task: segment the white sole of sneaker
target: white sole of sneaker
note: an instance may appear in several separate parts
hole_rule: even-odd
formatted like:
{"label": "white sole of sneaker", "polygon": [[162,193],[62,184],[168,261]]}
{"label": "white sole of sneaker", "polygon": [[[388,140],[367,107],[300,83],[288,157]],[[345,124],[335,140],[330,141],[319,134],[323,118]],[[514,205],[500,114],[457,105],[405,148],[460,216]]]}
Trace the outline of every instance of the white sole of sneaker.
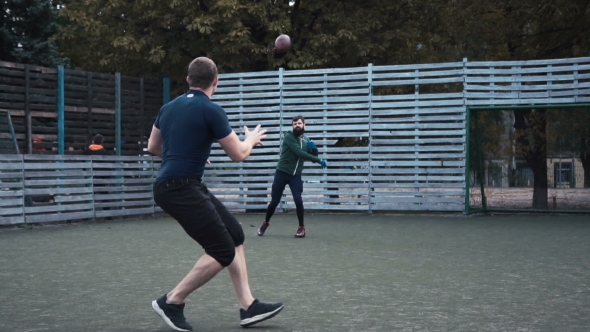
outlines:
{"label": "white sole of sneaker", "polygon": [[157,314],[173,329],[177,331],[183,331],[183,332],[187,331],[191,331],[191,330],[179,328],[174,325],[171,321],[165,314],[163,311],[158,305],[156,300],[152,301],[152,307]]}
{"label": "white sole of sneaker", "polygon": [[240,325],[243,327],[247,327],[263,321],[271,318],[277,315],[284,307],[284,305],[280,307],[271,312],[255,316],[254,317],[242,320],[241,321]]}

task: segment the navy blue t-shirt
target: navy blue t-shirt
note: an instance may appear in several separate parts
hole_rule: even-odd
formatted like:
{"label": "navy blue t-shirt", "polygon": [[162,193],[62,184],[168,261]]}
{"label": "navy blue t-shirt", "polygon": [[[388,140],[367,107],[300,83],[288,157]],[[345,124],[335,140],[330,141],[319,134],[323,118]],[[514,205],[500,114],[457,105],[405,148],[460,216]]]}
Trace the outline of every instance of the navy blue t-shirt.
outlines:
{"label": "navy blue t-shirt", "polygon": [[154,124],[161,132],[163,147],[162,165],[157,180],[185,177],[202,178],[206,162],[210,155],[212,142],[227,137],[232,131],[225,111],[218,105],[212,102],[206,94],[198,90],[190,90],[163,106],[160,110]]}

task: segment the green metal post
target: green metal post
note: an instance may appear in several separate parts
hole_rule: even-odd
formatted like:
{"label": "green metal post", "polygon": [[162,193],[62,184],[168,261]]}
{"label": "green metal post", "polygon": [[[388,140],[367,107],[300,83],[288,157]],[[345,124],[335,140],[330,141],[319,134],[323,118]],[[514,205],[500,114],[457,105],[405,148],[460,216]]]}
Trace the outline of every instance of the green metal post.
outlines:
{"label": "green metal post", "polygon": [[510,110],[529,109],[538,108],[551,109],[555,108],[564,109],[579,108],[590,107],[590,103],[580,103],[576,104],[542,104],[520,105],[516,105],[494,106],[471,106],[470,108],[472,111],[477,110],[491,111],[496,110]]}
{"label": "green metal post", "polygon": [[[122,119],[121,112],[121,75],[118,71],[115,75],[115,136],[116,156],[122,156],[121,131],[121,123]],[[116,176],[117,182],[117,187],[123,187],[123,176]],[[116,161],[117,165],[118,164],[122,163],[121,159]],[[117,168],[116,171],[118,172],[124,170],[121,168]],[[119,207],[116,209],[124,209],[123,207]],[[119,202],[123,202],[122,198]]]}
{"label": "green metal post", "polygon": [[481,130],[478,130],[477,125],[478,116],[476,115],[479,113],[474,113],[474,117],[476,125],[476,139],[477,149],[476,149],[478,157],[479,170],[478,172],[479,176],[478,176],[480,184],[480,188],[482,203],[482,208],[484,212],[487,211],[487,203],[485,194],[484,177],[485,167],[484,169],[483,156],[481,142]]}
{"label": "green metal post", "polygon": [[122,148],[121,143],[121,74],[117,72],[115,75],[115,134],[115,139],[116,155],[120,157]]}
{"label": "green metal post", "polygon": [[465,213],[470,215],[470,153],[469,155],[470,149],[470,107],[466,107],[466,128],[465,126],[466,132],[466,158],[465,179],[465,183],[466,187],[465,194]]}
{"label": "green metal post", "polygon": [[163,104],[165,104],[169,102],[171,93],[170,90],[170,78],[163,78]]}
{"label": "green metal post", "polygon": [[368,116],[369,120],[368,122],[369,130],[368,152],[369,156],[368,161],[369,166],[368,173],[368,198],[367,196],[368,213],[371,214],[373,213],[372,202],[373,189],[372,166],[372,158],[373,160],[372,149],[373,146],[372,127],[373,122],[372,113],[373,83],[373,63],[369,63],[367,69],[368,82],[369,90],[368,88],[369,98]]}
{"label": "green metal post", "polygon": [[64,95],[65,85],[64,83],[65,79],[65,75],[64,68],[61,64],[58,68],[58,79],[57,86],[58,90],[57,97],[58,134],[58,154],[63,156],[65,149],[65,93]]}
{"label": "green metal post", "polygon": [[[283,116],[284,112],[283,107],[283,98],[284,76],[284,68],[280,67],[278,71],[279,79],[279,135],[279,147],[282,148],[283,134]],[[285,212],[287,211],[284,207],[284,201],[285,200],[281,199],[278,207],[280,211]]]}

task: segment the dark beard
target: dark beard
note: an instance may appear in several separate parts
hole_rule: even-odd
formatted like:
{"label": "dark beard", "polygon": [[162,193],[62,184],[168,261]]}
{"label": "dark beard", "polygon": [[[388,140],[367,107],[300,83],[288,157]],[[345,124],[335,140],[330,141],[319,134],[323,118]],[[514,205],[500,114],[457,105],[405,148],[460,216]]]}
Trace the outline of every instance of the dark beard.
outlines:
{"label": "dark beard", "polygon": [[303,135],[305,131],[305,129],[303,128],[299,129],[301,128],[296,128],[292,130],[294,131],[293,132],[295,136],[299,137]]}

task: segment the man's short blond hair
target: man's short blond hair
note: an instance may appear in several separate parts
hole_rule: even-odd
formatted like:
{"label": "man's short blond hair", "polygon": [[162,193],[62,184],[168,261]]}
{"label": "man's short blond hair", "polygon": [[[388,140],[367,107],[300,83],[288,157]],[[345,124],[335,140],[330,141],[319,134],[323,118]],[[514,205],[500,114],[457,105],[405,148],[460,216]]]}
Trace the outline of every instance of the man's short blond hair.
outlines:
{"label": "man's short blond hair", "polygon": [[205,89],[209,88],[213,83],[218,74],[217,68],[214,62],[210,59],[206,57],[198,57],[192,61],[189,65],[188,70],[188,80],[190,87],[196,88]]}

